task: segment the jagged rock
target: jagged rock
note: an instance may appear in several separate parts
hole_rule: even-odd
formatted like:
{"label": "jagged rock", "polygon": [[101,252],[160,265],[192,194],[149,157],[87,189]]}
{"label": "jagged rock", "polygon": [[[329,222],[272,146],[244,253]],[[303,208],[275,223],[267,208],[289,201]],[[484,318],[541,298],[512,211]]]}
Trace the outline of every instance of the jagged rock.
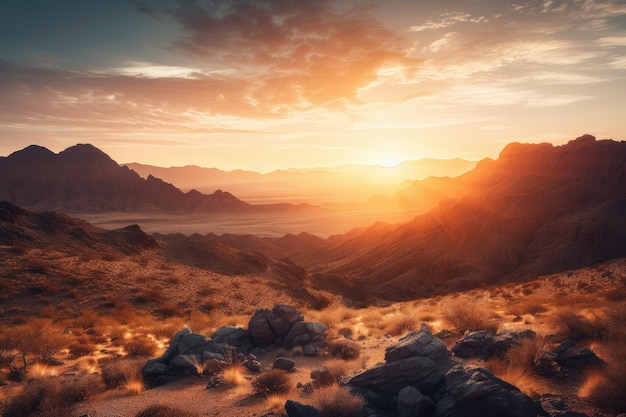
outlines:
{"label": "jagged rock", "polygon": [[291,306],[284,304],[277,304],[272,310],[274,314],[280,317],[291,325],[292,325],[299,321],[304,321],[304,317],[302,313],[301,313],[295,308]]}
{"label": "jagged rock", "polygon": [[398,417],[420,417],[430,415],[434,409],[435,403],[428,397],[423,395],[419,390],[412,386],[408,386],[399,391],[397,399],[398,405]]}
{"label": "jagged rock", "polygon": [[258,373],[262,371],[262,363],[257,360],[246,360],[242,365],[251,372],[256,373]]}
{"label": "jagged rock", "polygon": [[216,343],[224,343],[236,348],[241,352],[247,353],[254,349],[254,345],[249,333],[240,327],[230,326],[225,326],[218,329],[211,338]]}
{"label": "jagged rock", "polygon": [[422,323],[419,331],[414,331],[409,333],[403,337],[395,344],[386,349],[385,358],[387,362],[398,360],[413,356],[420,356],[427,357],[435,361],[451,358],[451,354],[443,342],[432,335],[426,324]]}
{"label": "jagged rock", "polygon": [[226,359],[231,356],[232,347],[212,341],[204,336],[192,333],[189,329],[185,328],[176,334],[167,350],[161,357],[149,360],[143,368],[142,373],[144,384],[150,388],[163,384],[184,375],[196,375],[200,373],[214,373],[226,366]]}
{"label": "jagged rock", "polygon": [[454,345],[451,350],[457,356],[463,358],[481,358],[486,360],[494,356],[501,355],[522,339],[527,338],[534,338],[536,333],[531,330],[526,330],[517,332],[513,331],[506,331],[496,334],[489,331],[482,330],[472,332],[467,334]]}
{"label": "jagged rock", "polygon": [[322,337],[327,328],[324,324],[317,322],[309,322],[299,321],[294,324],[284,339],[284,343],[286,347],[291,348],[297,346],[305,346],[311,343],[317,342],[319,344],[323,339],[325,343],[325,338]]}
{"label": "jagged rock", "polygon": [[431,391],[443,382],[445,370],[441,368],[433,361],[425,357],[412,357],[388,363],[374,367],[359,374],[350,379],[349,384],[355,386],[391,393],[396,393],[403,387],[409,385],[414,385],[422,391]]}
{"label": "jagged rock", "polygon": [[548,394],[542,396],[540,402],[542,408],[549,417],[588,417],[588,415],[584,413],[581,413],[568,410],[567,407],[561,398],[561,397],[554,395]]}
{"label": "jagged rock", "polygon": [[288,417],[320,417],[318,410],[313,407],[308,405],[304,405],[295,401],[287,400],[285,404],[285,410],[287,413]]}
{"label": "jagged rock", "polygon": [[407,386],[412,386],[424,393],[429,394],[438,390],[444,384],[446,372],[456,363],[450,359],[451,354],[441,341],[432,336],[427,326],[422,325],[421,330],[411,333],[404,337],[396,344],[388,348],[385,357],[388,362],[376,366],[353,377],[348,382],[351,386],[361,388],[388,395],[395,396],[399,390]]}
{"label": "jagged rock", "polygon": [[250,320],[248,324],[248,330],[255,345],[261,347],[266,347],[274,344],[276,340],[276,336],[269,324],[266,316],[272,312],[266,309],[262,309],[257,311]]}
{"label": "jagged rock", "polygon": [[578,347],[574,342],[568,339],[552,350],[543,354],[541,359],[542,361],[554,361],[560,366],[572,368],[581,368],[597,366],[601,366],[605,364],[594,352],[587,348]]}
{"label": "jagged rock", "polygon": [[293,361],[289,359],[281,357],[279,357],[274,360],[272,368],[275,369],[281,369],[287,371],[291,371],[295,369],[296,363]]}
{"label": "jagged rock", "polygon": [[538,412],[532,400],[523,394],[514,386],[496,377],[484,368],[474,368],[466,369],[461,365],[457,365],[448,372],[445,377],[446,394],[437,402],[435,416],[442,417],[536,417]]}

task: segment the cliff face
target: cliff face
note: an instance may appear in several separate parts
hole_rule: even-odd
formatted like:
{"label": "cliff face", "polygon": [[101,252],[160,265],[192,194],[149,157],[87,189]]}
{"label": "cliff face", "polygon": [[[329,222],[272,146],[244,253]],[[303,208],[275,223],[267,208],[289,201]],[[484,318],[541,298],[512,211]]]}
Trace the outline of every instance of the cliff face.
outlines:
{"label": "cliff face", "polygon": [[371,236],[366,232],[334,248],[323,260],[318,272],[347,277],[369,293],[388,299],[399,299],[470,287],[490,282],[513,280],[580,267],[605,259],[626,255],[626,142],[596,141],[592,136],[584,136],[562,146],[513,144],[506,147],[496,161],[486,161],[477,165],[476,169],[458,178],[456,186],[464,191],[460,198],[446,200],[424,215],[416,217],[413,221]]}
{"label": "cliff face", "polygon": [[44,148],[32,145],[5,158],[0,159],[0,200],[6,200],[16,204],[48,210],[64,210],[85,212],[160,210],[173,212],[246,210],[250,206],[226,192],[219,191],[207,196],[196,191],[184,193],[172,185],[154,177],[142,178],[136,173],[126,167],[121,167],[107,155],[90,144],[72,146],[57,155]]}

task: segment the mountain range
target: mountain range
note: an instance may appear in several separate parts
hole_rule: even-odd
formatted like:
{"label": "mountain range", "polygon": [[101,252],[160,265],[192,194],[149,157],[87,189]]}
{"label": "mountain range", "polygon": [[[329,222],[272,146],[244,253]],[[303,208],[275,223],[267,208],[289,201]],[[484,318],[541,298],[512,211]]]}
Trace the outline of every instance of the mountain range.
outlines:
{"label": "mountain range", "polygon": [[[252,235],[152,235],[171,259],[184,264],[206,268],[224,274],[256,274],[269,268],[307,282],[314,288],[328,290],[360,302],[407,300],[487,285],[504,283],[588,266],[601,261],[626,255],[626,142],[596,139],[590,135],[584,135],[564,145],[514,143],[506,146],[496,160],[488,159],[479,162],[474,169],[457,177],[416,181],[403,191],[406,199],[432,188],[434,207],[410,221],[398,224],[377,223],[324,239],[307,233],[289,234],[279,238],[263,238]],[[57,155],[38,147],[30,147],[0,160],[2,190],[11,189],[13,201],[31,206],[52,201],[54,205],[96,209],[100,201],[107,208],[139,207],[143,204],[155,207],[143,187],[156,184],[172,196],[179,206],[170,201],[161,208],[180,210],[189,195],[198,200],[196,208],[210,207],[211,198],[224,197],[225,192],[207,196],[196,192],[185,193],[156,178],[143,179],[126,167],[121,167],[90,145],[79,145]],[[57,230],[54,225],[67,223],[66,218],[50,214],[31,214],[22,229],[14,227],[10,221],[23,210],[3,202],[0,215],[5,224],[1,234],[13,241],[34,242],[43,230],[61,237],[46,241],[54,247],[56,241],[88,245],[101,240],[110,242],[120,236],[152,244],[136,226],[112,232],[95,231],[83,220]],[[12,168],[28,179],[30,188],[16,186],[5,173],[13,173]],[[119,185],[128,197],[130,190],[142,198],[120,200]],[[235,209],[251,207],[231,196],[225,201],[235,201]],[[66,190],[62,186],[71,182],[83,185]],[[72,168],[54,168],[59,159]],[[105,193],[92,196],[89,192]]]}
{"label": "mountain range", "polygon": [[360,291],[361,296],[397,300],[469,288],[491,283],[515,280],[586,266],[603,260],[626,255],[626,143],[609,140],[597,141],[593,136],[585,135],[562,146],[547,144],[509,144],[501,153],[498,159],[481,161],[474,170],[449,181],[453,189],[459,190],[458,197],[442,201],[433,209],[409,222],[398,225],[377,224],[331,248],[316,251],[293,258],[328,282],[348,282]]}
{"label": "mountain range", "polygon": [[234,212],[275,209],[279,210],[304,208],[288,204],[262,205],[252,205],[242,201],[226,191],[217,190],[210,194],[203,194],[195,190],[191,190],[185,193],[173,185],[151,175],[144,179],[131,169],[121,166],[102,151],[89,144],[78,144],[56,154],[45,148],[33,145],[0,159],[0,200],[5,200],[13,203],[38,209],[77,212],[138,212],[163,211],[173,213],[208,212]]}
{"label": "mountain range", "polygon": [[226,189],[249,202],[274,201],[307,202],[316,204],[329,203],[362,203],[368,201],[372,195],[388,193],[392,190],[405,188],[409,182],[430,177],[455,177],[473,168],[477,162],[460,159],[439,159],[425,158],[420,160],[406,161],[394,167],[359,165],[349,165],[303,169],[278,170],[265,174],[243,170],[225,171],[215,168],[207,168],[195,166],[171,167],[167,168],[135,163],[123,164],[145,178],[152,176],[160,178],[175,185],[182,190],[196,189],[202,192],[211,192],[216,189]]}

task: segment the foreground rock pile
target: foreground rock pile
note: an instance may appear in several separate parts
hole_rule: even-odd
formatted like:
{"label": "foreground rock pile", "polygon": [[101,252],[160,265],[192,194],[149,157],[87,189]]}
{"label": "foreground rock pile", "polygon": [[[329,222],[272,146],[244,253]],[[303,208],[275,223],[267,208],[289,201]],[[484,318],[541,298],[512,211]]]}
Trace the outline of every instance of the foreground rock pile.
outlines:
{"label": "foreground rock pile", "polygon": [[325,325],[318,322],[306,322],[303,315],[294,307],[279,303],[272,310],[266,309],[257,310],[250,320],[247,330],[233,326],[226,326],[219,329],[214,333],[212,338],[193,333],[187,327],[175,335],[169,347],[161,357],[149,360],[142,370],[144,384],[149,388],[158,386],[183,376],[216,373],[233,363],[240,363],[253,372],[261,372],[261,365],[256,356],[257,349],[269,349],[280,346],[290,348],[301,347],[305,355],[315,355],[324,351],[326,347]]}

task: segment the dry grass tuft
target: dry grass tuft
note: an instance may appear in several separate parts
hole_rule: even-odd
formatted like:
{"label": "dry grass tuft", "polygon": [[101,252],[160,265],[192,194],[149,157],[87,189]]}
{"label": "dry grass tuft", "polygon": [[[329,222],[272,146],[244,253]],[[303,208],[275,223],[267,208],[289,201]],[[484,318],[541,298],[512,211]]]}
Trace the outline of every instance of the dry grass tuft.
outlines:
{"label": "dry grass tuft", "polygon": [[263,373],[252,382],[253,389],[255,393],[263,394],[267,396],[285,394],[291,391],[292,387],[292,383],[286,371],[279,369],[273,369]]}
{"label": "dry grass tuft", "polygon": [[239,386],[245,384],[247,381],[244,375],[242,367],[238,365],[234,365],[226,367],[223,371],[223,378],[225,385],[230,387]]}
{"label": "dry grass tuft", "polygon": [[553,318],[553,324],[558,330],[559,335],[563,338],[568,338],[573,340],[602,339],[607,331],[606,325],[601,318],[591,313],[583,314],[573,311],[569,308],[565,307],[556,312]]}
{"label": "dry grass tuft", "polygon": [[587,380],[579,392],[579,396],[586,398],[593,403],[604,410],[618,414],[626,412],[626,362],[612,364],[601,370],[595,371],[589,375]]}
{"label": "dry grass tuft", "polygon": [[121,358],[123,359],[118,359],[102,361],[100,363],[102,381],[107,389],[112,389],[123,386],[133,381],[141,381],[141,370],[146,361],[139,359],[133,359]]}
{"label": "dry grass tuft", "polygon": [[124,341],[123,345],[125,352],[130,356],[141,357],[150,357],[154,355],[158,349],[157,343],[149,337],[145,336],[133,336]]}
{"label": "dry grass tuft", "polygon": [[313,385],[317,388],[340,384],[349,371],[347,364],[342,361],[329,361],[325,367],[311,371],[311,378],[314,380]]}
{"label": "dry grass tuft", "polygon": [[498,329],[498,323],[493,320],[490,313],[492,309],[487,301],[480,299],[470,299],[466,297],[459,297],[459,298],[448,300],[442,310],[442,315],[445,321],[455,328],[461,334],[467,331],[488,330],[496,333]]}
{"label": "dry grass tuft", "polygon": [[136,417],[195,417],[197,414],[188,413],[176,408],[163,405],[152,405],[136,414]]}
{"label": "dry grass tuft", "polygon": [[351,394],[347,389],[336,385],[326,386],[315,390],[311,398],[311,403],[319,412],[322,417],[349,417],[357,415],[363,408],[365,404],[364,399],[360,396]]}
{"label": "dry grass tuft", "polygon": [[332,356],[340,358],[347,361],[356,359],[360,356],[361,350],[359,344],[353,341],[346,339],[342,339],[334,341],[328,343],[328,349]]}

